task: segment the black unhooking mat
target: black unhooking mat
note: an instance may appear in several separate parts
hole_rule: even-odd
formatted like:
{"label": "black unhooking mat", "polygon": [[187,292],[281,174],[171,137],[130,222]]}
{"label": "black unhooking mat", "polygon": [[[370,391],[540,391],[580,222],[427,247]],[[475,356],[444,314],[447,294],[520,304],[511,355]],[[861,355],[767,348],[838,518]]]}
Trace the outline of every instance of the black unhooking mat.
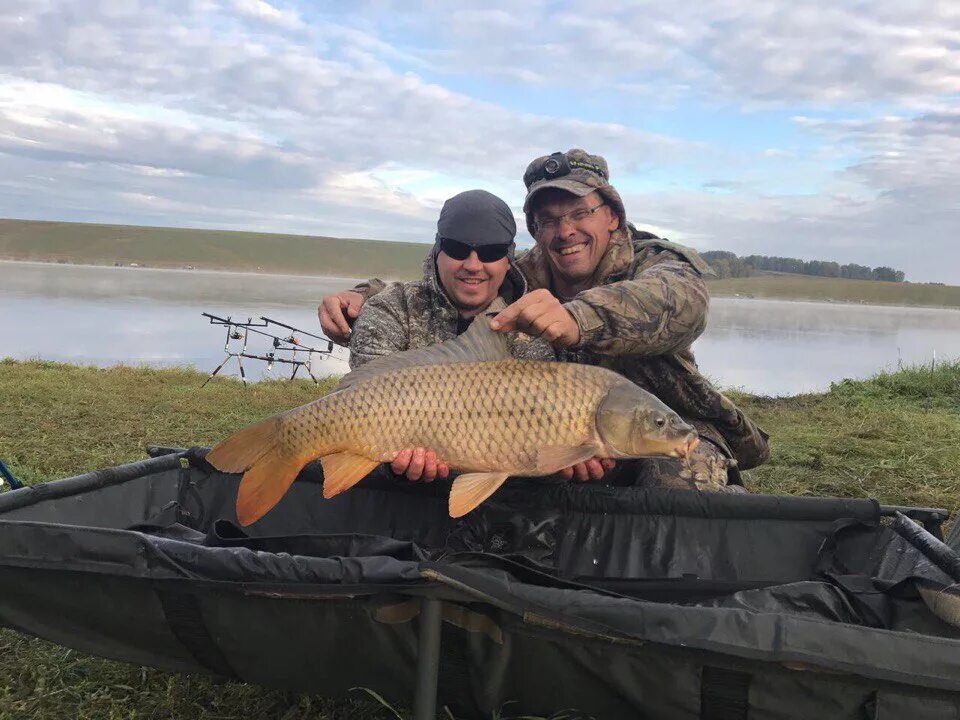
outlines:
{"label": "black unhooking mat", "polygon": [[[895,533],[874,500],[710,494],[512,480],[482,507],[457,521],[446,516],[447,482],[413,486],[378,473],[333,500],[323,500],[319,467],[309,466],[276,508],[250,528],[237,527],[233,506],[239,477],[213,472],[194,450],[0,494],[0,618],[6,625],[77,649],[117,660],[336,696],[358,686],[374,689],[395,703],[410,704],[415,677],[421,597],[443,601],[439,697],[459,717],[489,718],[506,704],[507,713],[547,715],[567,707],[597,718],[960,718],[960,631],[932,616],[917,595],[918,580],[946,586],[953,581],[914,543]],[[938,516],[914,512],[937,535]]]}

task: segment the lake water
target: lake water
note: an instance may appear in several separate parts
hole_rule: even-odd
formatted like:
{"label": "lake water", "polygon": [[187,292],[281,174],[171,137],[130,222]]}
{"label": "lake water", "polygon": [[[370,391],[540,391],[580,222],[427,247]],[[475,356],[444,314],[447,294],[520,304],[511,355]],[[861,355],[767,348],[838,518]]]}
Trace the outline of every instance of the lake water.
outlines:
{"label": "lake water", "polygon": [[[322,294],[352,286],[351,279],[170,270],[0,262],[0,357],[33,358],[106,366],[115,364],[188,365],[210,372],[224,360],[225,328],[209,325],[201,311],[242,320],[263,315],[319,335],[316,307]],[[960,311],[730,298],[713,298],[707,332],[693,346],[702,371],[724,387],[738,387],[755,393],[783,395],[822,390],[841,378],[865,378],[882,369],[960,357]],[[316,375],[344,373],[346,355],[338,349],[335,355],[313,363]],[[266,363],[246,360],[247,375],[264,377]],[[251,336],[249,351],[266,352],[272,349],[268,340]],[[236,362],[232,359],[221,374],[237,375]],[[272,376],[283,377],[290,371],[275,365]],[[304,342],[320,343],[302,336]]]}

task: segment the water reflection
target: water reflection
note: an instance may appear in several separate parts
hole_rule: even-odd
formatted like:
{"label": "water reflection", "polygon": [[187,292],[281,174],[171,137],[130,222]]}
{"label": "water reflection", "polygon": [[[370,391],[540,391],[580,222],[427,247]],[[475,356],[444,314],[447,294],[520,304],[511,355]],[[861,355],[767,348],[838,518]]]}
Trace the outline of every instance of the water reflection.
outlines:
{"label": "water reflection", "polygon": [[[224,359],[225,328],[208,324],[201,311],[242,320],[263,315],[319,335],[316,306],[322,294],[354,285],[352,279],[144,269],[67,266],[33,263],[0,263],[0,355],[104,366],[118,364],[166,366],[189,365],[210,372]],[[320,376],[347,372],[346,353],[338,348],[334,356],[314,362],[314,372]],[[262,362],[244,361],[248,377],[286,377],[292,368],[278,364],[270,374]],[[263,353],[272,350],[269,339],[251,336],[249,350]],[[231,360],[220,374],[238,375],[236,360]]]}
{"label": "water reflection", "polygon": [[792,394],[826,389],[831,382],[845,378],[865,378],[883,369],[895,369],[901,364],[914,364],[960,357],[960,311],[952,310],[727,298],[715,298],[712,303],[708,331],[693,346],[701,369],[727,387],[739,387],[765,394]]}
{"label": "water reflection", "polygon": [[[265,316],[317,333],[316,303],[324,293],[352,286],[350,279],[121,268],[102,268],[0,262],[0,356],[33,357],[83,364],[110,365],[118,363],[168,366],[188,364],[209,372],[223,360],[224,328],[209,325],[200,311],[238,318]],[[707,332],[694,346],[701,369],[721,385],[767,394],[789,394],[826,389],[831,382],[847,377],[865,377],[899,364],[960,357],[960,311],[775,301],[755,299],[714,298]],[[343,357],[317,367],[320,374],[345,372]],[[263,375],[265,364],[249,362],[246,368],[256,376]],[[267,341],[251,341],[251,350],[268,351]],[[223,371],[237,374],[233,360]],[[276,374],[288,372],[278,366]]]}

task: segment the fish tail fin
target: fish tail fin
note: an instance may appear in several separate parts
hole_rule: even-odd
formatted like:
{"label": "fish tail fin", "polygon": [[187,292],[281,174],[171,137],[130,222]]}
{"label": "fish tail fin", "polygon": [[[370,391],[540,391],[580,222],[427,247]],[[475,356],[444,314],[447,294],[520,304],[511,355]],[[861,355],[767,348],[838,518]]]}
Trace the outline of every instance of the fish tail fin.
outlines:
{"label": "fish tail fin", "polygon": [[259,519],[277,504],[289,489],[302,469],[309,459],[301,456],[295,457],[283,455],[275,445],[257,460],[245,473],[241,481],[236,501],[236,510],[238,522],[243,526],[247,526]]}
{"label": "fish tail fin", "polygon": [[206,460],[217,469],[224,472],[237,473],[246,471],[259,461],[262,457],[276,448],[278,440],[279,418],[274,416],[244,428],[217,444],[206,456]]}
{"label": "fish tail fin", "polygon": [[508,478],[508,473],[485,472],[483,473],[472,473],[460,475],[454,480],[449,498],[449,515],[455,518],[463,516],[475,508],[494,493]]}
{"label": "fish tail fin", "polygon": [[255,522],[279,502],[309,459],[299,455],[292,456],[281,451],[279,440],[280,417],[274,416],[242,429],[215,446],[205,458],[219,471],[244,474],[239,487],[236,503],[237,521],[244,526]]}

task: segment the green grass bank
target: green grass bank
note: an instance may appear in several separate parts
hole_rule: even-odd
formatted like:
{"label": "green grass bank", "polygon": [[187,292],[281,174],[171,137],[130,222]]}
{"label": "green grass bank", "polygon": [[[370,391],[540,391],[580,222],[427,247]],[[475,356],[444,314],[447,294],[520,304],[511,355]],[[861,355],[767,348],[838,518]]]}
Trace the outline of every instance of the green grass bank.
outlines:
{"label": "green grass bank", "polygon": [[[212,443],[248,422],[309,401],[334,386],[332,382],[318,388],[307,381],[262,383],[248,387],[227,378],[199,388],[206,375],[192,370],[161,370],[123,367],[97,369],[45,362],[0,362],[0,457],[27,483],[37,483],[142,458],[146,443],[186,446]],[[955,512],[960,502],[960,363],[879,375],[869,380],[838,382],[829,392],[774,399],[738,394],[737,399],[772,436],[773,455],[769,463],[746,474],[750,489],[765,493],[873,497],[885,503],[945,507]],[[176,675],[98,659],[3,629],[0,633],[0,720],[111,720],[195,718],[199,720],[309,720],[395,717],[369,701],[333,701],[239,684],[220,684],[203,677]]]}

